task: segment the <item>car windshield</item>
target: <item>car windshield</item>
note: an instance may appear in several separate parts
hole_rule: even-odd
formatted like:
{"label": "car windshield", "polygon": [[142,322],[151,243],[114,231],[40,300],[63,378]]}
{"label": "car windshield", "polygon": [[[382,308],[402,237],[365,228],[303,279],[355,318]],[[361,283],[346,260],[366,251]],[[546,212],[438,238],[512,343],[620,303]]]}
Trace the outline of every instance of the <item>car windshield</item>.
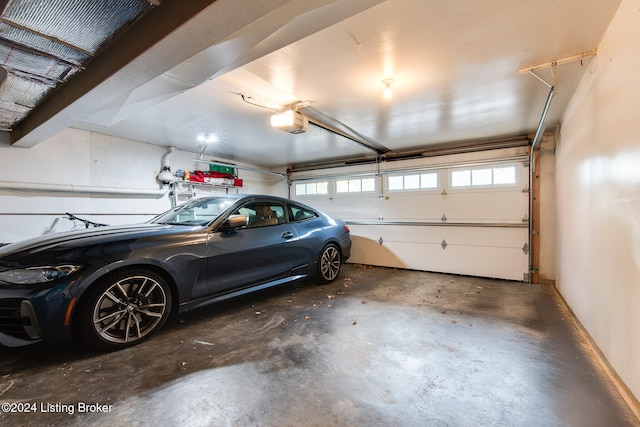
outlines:
{"label": "car windshield", "polygon": [[157,216],[149,221],[149,223],[179,225],[205,225],[210,223],[215,219],[229,206],[234,203],[235,199],[229,198],[222,197],[218,198],[213,198],[199,199],[180,205],[173,209]]}

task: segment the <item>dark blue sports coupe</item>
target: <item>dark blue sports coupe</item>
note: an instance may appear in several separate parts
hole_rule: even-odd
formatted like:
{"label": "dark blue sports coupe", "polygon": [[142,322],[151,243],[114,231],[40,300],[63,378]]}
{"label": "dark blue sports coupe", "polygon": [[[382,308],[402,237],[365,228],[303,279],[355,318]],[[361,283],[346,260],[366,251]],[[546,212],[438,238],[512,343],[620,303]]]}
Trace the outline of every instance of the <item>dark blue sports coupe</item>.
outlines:
{"label": "dark blue sports coupe", "polygon": [[350,256],[351,242],[349,230],[345,223],[307,206],[282,198],[251,195],[226,195],[198,199],[179,206],[143,224],[126,226],[110,226],[44,236],[0,247],[0,343],[6,346],[20,346],[38,342],[66,342],[77,336],[97,347],[117,349],[137,344],[159,329],[172,311],[183,312],[231,297],[309,277],[316,277],[319,282],[331,282],[338,276],[342,263]]}

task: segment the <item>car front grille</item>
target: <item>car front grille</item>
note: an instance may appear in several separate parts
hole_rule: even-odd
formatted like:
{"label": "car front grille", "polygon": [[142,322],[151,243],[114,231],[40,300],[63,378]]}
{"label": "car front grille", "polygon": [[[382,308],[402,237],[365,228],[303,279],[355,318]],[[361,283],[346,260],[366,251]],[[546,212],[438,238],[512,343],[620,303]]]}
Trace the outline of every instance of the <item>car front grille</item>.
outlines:
{"label": "car front grille", "polygon": [[33,328],[35,319],[32,319],[30,315],[25,315],[25,311],[23,309],[23,300],[17,299],[12,299],[8,300],[0,300],[0,332],[20,339],[29,340],[33,339],[28,332],[29,328]]}

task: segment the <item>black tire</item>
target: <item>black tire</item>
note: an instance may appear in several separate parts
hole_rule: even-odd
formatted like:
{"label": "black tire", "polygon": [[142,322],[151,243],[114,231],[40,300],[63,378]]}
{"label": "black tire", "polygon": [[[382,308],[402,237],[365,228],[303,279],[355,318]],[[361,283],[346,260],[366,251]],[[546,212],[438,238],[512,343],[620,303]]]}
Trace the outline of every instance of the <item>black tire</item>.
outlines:
{"label": "black tire", "polygon": [[329,283],[334,281],[338,276],[340,272],[342,264],[342,259],[340,251],[337,245],[331,243],[324,247],[318,259],[317,279],[322,283]]}
{"label": "black tire", "polygon": [[108,350],[117,350],[135,345],[145,340],[162,327],[170,314],[172,301],[170,288],[164,279],[160,275],[145,269],[128,269],[116,273],[97,283],[81,303],[78,319],[82,338],[91,345]]}

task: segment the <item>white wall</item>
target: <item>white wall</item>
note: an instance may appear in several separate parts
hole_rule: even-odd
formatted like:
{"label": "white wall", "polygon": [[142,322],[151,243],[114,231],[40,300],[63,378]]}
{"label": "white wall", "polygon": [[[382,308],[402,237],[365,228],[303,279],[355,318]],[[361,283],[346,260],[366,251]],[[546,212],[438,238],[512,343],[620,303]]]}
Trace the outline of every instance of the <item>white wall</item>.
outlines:
{"label": "white wall", "polygon": [[[42,234],[55,223],[55,231],[63,231],[73,224],[60,218],[66,211],[97,222],[112,224],[133,223],[143,221],[170,208],[170,201],[167,194],[163,195],[162,186],[155,180],[162,166],[162,158],[168,148],[72,129],[68,129],[30,149],[0,145],[0,243],[13,242]],[[85,186],[122,189],[141,190],[158,194],[142,195],[108,195],[93,193],[11,190],[6,188],[6,182]],[[271,191],[271,177],[253,172],[239,170],[239,177],[244,180],[243,187],[239,188],[240,193],[267,193]],[[176,150],[169,160],[172,171],[206,169],[206,165],[197,164],[193,161],[199,154]],[[205,160],[215,160],[205,155]]]}
{"label": "white wall", "polygon": [[598,49],[598,56],[590,64],[563,118],[560,140],[556,154],[557,209],[557,287],[565,299],[618,374],[636,396],[640,397],[640,118],[640,52],[637,47],[640,36],[640,0],[623,0]]}

